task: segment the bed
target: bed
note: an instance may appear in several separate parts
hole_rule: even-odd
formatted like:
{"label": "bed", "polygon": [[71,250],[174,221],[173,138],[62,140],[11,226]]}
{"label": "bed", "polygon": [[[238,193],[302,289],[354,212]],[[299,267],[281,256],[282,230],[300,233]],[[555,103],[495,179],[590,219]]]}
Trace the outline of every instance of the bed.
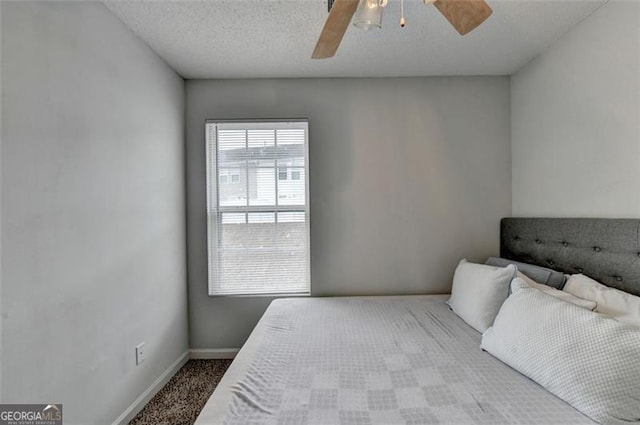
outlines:
{"label": "bed", "polygon": [[[309,298],[275,300],[267,310],[198,417],[196,424],[422,424],[436,423],[467,424],[590,424],[596,423],[536,383],[479,348],[482,335],[453,313],[445,303],[449,295],[425,295],[421,296]],[[553,219],[507,218],[501,222],[501,257],[546,266],[567,273],[584,273],[608,285],[636,295],[640,294],[640,220],[608,219]]]}

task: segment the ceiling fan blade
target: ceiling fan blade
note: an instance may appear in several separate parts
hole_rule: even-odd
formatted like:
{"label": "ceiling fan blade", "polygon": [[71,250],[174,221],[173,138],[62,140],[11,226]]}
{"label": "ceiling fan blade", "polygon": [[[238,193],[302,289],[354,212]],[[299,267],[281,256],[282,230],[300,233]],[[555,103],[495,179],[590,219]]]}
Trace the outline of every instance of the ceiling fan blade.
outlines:
{"label": "ceiling fan blade", "polygon": [[333,57],[337,50],[355,12],[358,4],[358,0],[335,0],[332,6],[328,17],[312,54],[312,59],[321,59]]}
{"label": "ceiling fan blade", "polygon": [[465,35],[477,27],[483,22],[492,14],[492,10],[484,0],[437,0],[434,5],[461,35]]}

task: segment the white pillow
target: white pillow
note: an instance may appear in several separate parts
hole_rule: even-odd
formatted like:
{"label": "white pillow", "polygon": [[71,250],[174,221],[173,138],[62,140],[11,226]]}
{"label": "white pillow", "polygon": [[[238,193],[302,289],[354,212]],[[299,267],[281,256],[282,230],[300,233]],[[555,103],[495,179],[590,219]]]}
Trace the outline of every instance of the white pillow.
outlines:
{"label": "white pillow", "polygon": [[598,304],[594,311],[611,316],[617,320],[638,326],[640,326],[640,297],[629,294],[623,291],[608,287],[582,274],[577,274],[571,276],[562,290],[566,292],[578,297],[594,301]]}
{"label": "white pillow", "polygon": [[503,268],[479,264],[470,263],[464,258],[456,268],[453,281],[451,296],[448,303],[452,310],[468,324],[480,332],[484,332],[492,323],[502,304],[507,297],[509,285],[516,273],[516,268],[513,264]]}
{"label": "white pillow", "polygon": [[578,297],[571,294],[541,283],[539,283],[518,271],[516,279],[520,279],[527,283],[530,286],[566,302],[569,302],[583,308],[593,311],[596,309],[597,304],[596,302]]}
{"label": "white pillow", "polygon": [[483,334],[481,347],[508,365],[527,376],[595,421],[605,424],[620,424],[637,423],[640,417],[640,329],[562,301],[535,289],[522,282],[515,281],[512,287],[513,293],[504,303],[491,328]]}

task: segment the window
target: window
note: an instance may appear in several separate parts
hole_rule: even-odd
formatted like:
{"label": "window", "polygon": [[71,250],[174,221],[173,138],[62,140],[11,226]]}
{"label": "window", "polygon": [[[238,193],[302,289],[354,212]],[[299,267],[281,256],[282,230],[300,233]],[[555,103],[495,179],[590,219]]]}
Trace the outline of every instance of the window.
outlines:
{"label": "window", "polygon": [[310,294],[308,172],[308,121],[285,121],[244,122],[238,121],[206,121],[208,249],[209,295]]}
{"label": "window", "polygon": [[278,177],[279,180],[287,180],[287,171],[286,167],[282,168],[283,167],[279,168]]}
{"label": "window", "polygon": [[240,181],[240,174],[236,172],[235,174],[234,174],[228,170],[220,170],[218,177],[219,184],[221,185],[225,185],[229,183],[239,183]]}

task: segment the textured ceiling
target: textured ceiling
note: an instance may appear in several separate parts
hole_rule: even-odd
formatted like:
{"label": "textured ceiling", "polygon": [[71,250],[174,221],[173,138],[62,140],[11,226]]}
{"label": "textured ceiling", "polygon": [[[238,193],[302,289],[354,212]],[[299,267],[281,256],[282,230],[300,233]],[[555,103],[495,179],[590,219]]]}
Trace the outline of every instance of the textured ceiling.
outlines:
{"label": "textured ceiling", "polygon": [[385,12],[382,30],[364,32],[350,25],[335,58],[314,61],[310,57],[327,15],[327,0],[215,0],[195,1],[105,0],[105,5],[179,73],[186,78],[348,77],[423,76],[448,75],[507,75],[516,71],[608,0],[487,0],[494,11],[493,15],[477,29],[464,37],[460,37],[435,7],[423,5],[421,0],[405,0],[406,28],[399,28],[400,0],[390,0]]}

